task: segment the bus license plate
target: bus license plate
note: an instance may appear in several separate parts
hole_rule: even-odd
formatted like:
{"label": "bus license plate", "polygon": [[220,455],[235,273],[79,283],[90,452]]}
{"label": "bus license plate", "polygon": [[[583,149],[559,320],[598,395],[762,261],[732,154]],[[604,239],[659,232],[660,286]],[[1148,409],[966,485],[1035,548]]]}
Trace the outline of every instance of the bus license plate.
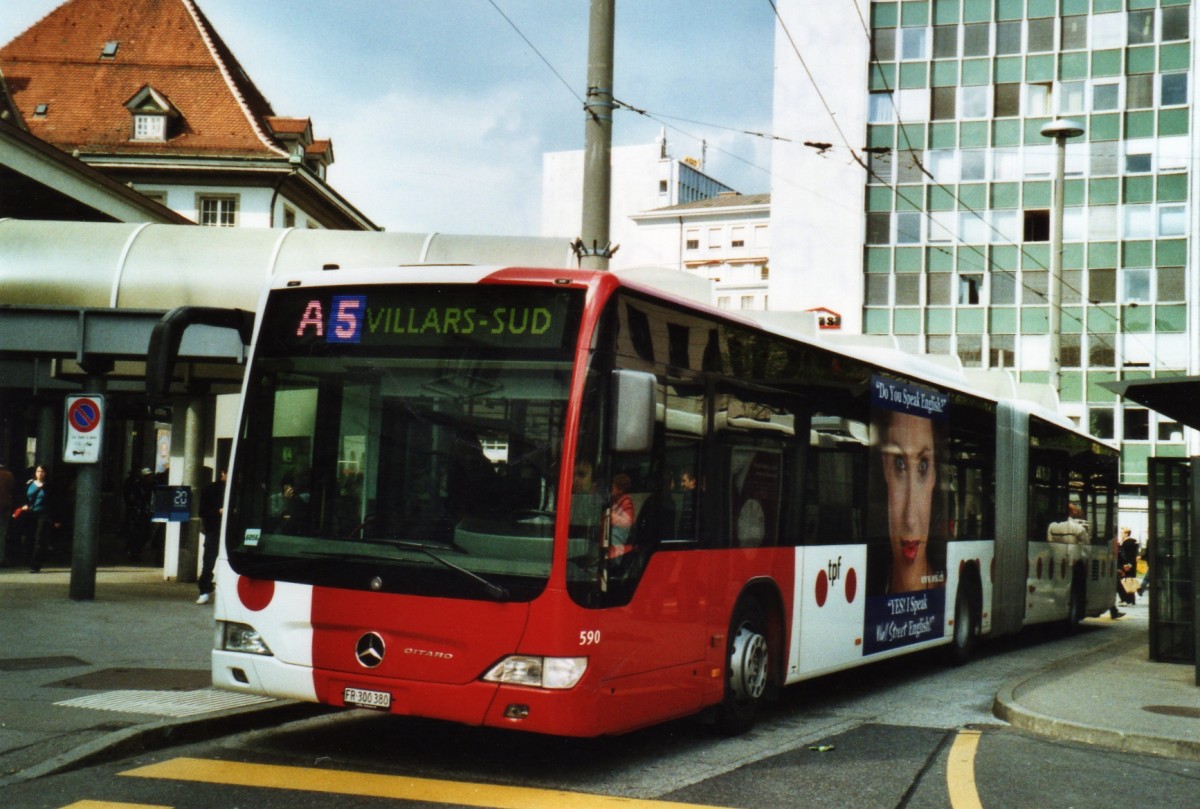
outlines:
{"label": "bus license plate", "polygon": [[345,687],[343,695],[344,703],[349,706],[377,709],[390,709],[392,698],[391,693],[367,690],[350,687]]}

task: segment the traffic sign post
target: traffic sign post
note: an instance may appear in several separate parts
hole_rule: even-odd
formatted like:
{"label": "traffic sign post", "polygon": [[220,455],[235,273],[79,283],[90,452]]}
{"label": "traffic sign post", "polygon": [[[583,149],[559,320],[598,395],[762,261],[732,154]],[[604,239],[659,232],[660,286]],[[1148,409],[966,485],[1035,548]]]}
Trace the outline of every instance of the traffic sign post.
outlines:
{"label": "traffic sign post", "polygon": [[[98,392],[66,396],[64,414],[65,418],[63,462],[80,465],[76,474],[74,531],[69,596],[73,601],[94,599],[99,539],[99,510],[101,482],[101,456],[105,401],[104,395]],[[99,375],[86,378],[84,390],[104,391],[105,380]]]}
{"label": "traffic sign post", "polygon": [[63,460],[67,463],[92,464],[99,463],[103,430],[104,396],[97,394],[66,396],[65,419],[64,451]]}

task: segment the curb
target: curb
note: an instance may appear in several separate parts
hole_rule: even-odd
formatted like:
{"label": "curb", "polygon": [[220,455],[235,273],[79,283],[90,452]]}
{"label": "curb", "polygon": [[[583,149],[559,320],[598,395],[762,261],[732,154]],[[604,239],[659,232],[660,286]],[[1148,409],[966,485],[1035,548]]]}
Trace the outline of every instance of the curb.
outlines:
{"label": "curb", "polygon": [[1200,760],[1200,740],[1161,737],[1140,733],[1134,733],[1055,718],[1022,706],[1019,700],[1019,692],[1038,680],[1049,677],[1063,677],[1088,665],[1092,659],[1101,655],[1113,655],[1146,642],[1143,638],[1135,637],[1116,641],[1073,658],[1057,662],[1022,679],[1006,684],[999,689],[993,703],[993,715],[1016,728],[1041,736],[1107,748],[1121,752]]}
{"label": "curb", "polygon": [[274,704],[236,708],[205,717],[192,717],[164,722],[151,722],[111,733],[8,776],[0,779],[0,788],[121,758],[189,743],[204,741],[225,735],[281,724],[330,712],[328,707],[311,703],[282,700]]}

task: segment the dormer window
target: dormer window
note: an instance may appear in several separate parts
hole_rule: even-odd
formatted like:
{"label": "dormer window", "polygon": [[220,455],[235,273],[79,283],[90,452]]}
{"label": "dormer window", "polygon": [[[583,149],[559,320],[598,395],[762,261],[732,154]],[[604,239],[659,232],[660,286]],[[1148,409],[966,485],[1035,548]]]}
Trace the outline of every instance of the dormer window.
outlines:
{"label": "dormer window", "polygon": [[34,117],[39,118],[43,118],[47,116],[49,104],[44,103],[40,103],[35,106],[34,113]]}
{"label": "dormer window", "polygon": [[134,114],[134,140],[166,141],[166,116],[158,114]]}
{"label": "dormer window", "polygon": [[119,48],[120,42],[118,41],[107,41],[102,48],[101,59],[109,60],[114,59]]}
{"label": "dormer window", "polygon": [[124,105],[132,115],[132,140],[146,142],[164,142],[169,138],[172,121],[179,117],[179,113],[166,97],[147,84]]}

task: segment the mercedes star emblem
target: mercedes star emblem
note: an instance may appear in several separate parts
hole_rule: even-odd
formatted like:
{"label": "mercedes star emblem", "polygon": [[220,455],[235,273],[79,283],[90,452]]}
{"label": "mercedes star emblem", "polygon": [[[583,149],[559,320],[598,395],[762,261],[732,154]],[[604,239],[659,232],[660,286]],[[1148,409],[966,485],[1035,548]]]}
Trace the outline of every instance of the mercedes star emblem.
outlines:
{"label": "mercedes star emblem", "polygon": [[385,646],[383,638],[376,632],[368,632],[360,637],[356,646],[356,657],[361,666],[368,668],[374,668],[381,664],[385,653]]}

